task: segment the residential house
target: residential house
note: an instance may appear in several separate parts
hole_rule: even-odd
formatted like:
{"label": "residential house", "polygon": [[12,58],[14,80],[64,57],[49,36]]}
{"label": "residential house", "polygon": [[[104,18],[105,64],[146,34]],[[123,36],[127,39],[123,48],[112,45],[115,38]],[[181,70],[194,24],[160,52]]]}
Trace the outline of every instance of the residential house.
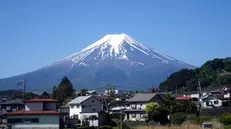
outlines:
{"label": "residential house", "polygon": [[7,121],[6,117],[8,112],[14,112],[12,111],[22,110],[24,108],[24,104],[22,100],[23,99],[13,99],[9,100],[6,100],[1,103],[0,104],[0,123],[7,123]]}
{"label": "residential house", "polygon": [[[79,120],[80,124],[80,125],[84,125],[82,124],[87,121],[87,123],[88,121],[90,126],[98,126],[103,124],[105,116],[104,117],[103,107],[103,103],[94,96],[90,95],[91,96],[80,96],[74,99],[68,103],[69,107],[69,109],[70,115],[69,113],[70,118]],[[93,121],[86,119],[89,118],[91,116],[96,116],[97,118],[97,120],[93,120]]]}
{"label": "residential house", "polygon": [[60,112],[57,111],[57,100],[53,99],[33,99],[29,100],[25,100],[25,106],[24,110],[21,110],[13,112],[8,113],[8,123],[10,127],[10,128],[15,129],[35,129],[33,128],[40,129],[59,129],[60,127]]}
{"label": "residential house", "polygon": [[164,101],[159,94],[155,93],[145,93],[141,94],[136,94],[131,98],[128,100],[127,101],[129,104],[129,109],[127,110],[125,110],[125,116],[124,120],[140,121],[144,121],[146,116],[147,116],[146,111],[145,113],[145,108],[148,103],[152,102],[156,102],[162,106],[164,103]]}
{"label": "residential house", "polygon": [[202,105],[201,103],[202,108],[218,108],[222,106],[222,100],[220,100],[217,96],[213,95],[205,95],[207,96],[203,96],[202,99]]}

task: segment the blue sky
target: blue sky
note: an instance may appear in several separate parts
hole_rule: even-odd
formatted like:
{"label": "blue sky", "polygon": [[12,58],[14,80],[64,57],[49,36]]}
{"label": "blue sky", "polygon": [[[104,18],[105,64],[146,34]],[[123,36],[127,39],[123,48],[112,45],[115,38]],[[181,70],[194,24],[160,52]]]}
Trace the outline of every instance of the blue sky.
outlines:
{"label": "blue sky", "polygon": [[220,58],[230,56],[231,44],[231,0],[225,0],[221,1],[217,0],[128,0],[70,0],[66,1],[52,0],[0,0],[0,78],[12,76],[32,71],[57,61],[84,48],[107,34],[120,33],[126,33],[142,43],[183,61],[193,65],[200,66],[206,61],[215,58]]}

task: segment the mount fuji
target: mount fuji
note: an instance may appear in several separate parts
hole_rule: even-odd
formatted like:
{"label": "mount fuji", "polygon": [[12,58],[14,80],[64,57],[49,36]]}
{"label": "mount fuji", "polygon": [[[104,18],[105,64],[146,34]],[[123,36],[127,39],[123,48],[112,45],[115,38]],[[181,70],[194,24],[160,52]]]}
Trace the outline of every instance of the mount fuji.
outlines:
{"label": "mount fuji", "polygon": [[85,48],[81,51],[73,54],[55,63],[46,66],[35,71],[12,77],[0,79],[0,89],[6,89],[13,88],[16,81],[26,78],[27,80],[27,85],[29,90],[51,90],[53,86],[58,84],[61,81],[62,77],[67,76],[72,82],[74,87],[79,89],[80,88],[96,89],[106,85],[110,83],[121,89],[131,90],[136,89],[143,89],[149,87],[153,85],[158,86],[159,83],[163,81],[172,73],[183,68],[191,69],[196,67],[183,62],[176,59],[163,53],[158,52],[155,50],[137,41],[128,35],[124,34],[111,34],[105,36],[91,45]]}

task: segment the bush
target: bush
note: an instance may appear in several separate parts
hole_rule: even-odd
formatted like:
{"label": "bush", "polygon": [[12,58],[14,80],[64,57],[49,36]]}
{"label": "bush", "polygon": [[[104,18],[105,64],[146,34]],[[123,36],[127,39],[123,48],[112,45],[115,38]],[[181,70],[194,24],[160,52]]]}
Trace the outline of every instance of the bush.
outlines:
{"label": "bush", "polygon": [[197,117],[192,119],[191,119],[193,124],[197,124],[200,125],[204,122],[209,121],[212,119],[208,117],[201,117],[203,118],[199,117]]}
{"label": "bush", "polygon": [[225,125],[231,125],[231,114],[223,114],[220,118],[220,122],[224,124]]}
{"label": "bush", "polygon": [[181,112],[173,114],[172,113],[171,119],[171,123],[174,124],[180,124],[185,121],[186,117],[185,113]]}
{"label": "bush", "polygon": [[231,129],[231,125],[228,125],[223,128],[225,129]]}

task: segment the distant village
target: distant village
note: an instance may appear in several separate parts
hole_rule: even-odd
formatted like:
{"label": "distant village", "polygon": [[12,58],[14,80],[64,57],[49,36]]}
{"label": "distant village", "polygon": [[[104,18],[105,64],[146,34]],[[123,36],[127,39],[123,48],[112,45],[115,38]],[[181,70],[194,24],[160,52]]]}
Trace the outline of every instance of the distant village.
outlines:
{"label": "distant village", "polygon": [[[180,124],[186,121],[193,121],[199,118],[215,118],[219,117],[225,113],[231,113],[231,86],[227,85],[223,86],[223,88],[211,91],[202,91],[199,84],[198,87],[198,91],[190,94],[181,94],[166,92],[160,92],[154,87],[141,92],[136,90],[124,91],[118,89],[107,87],[103,93],[97,93],[96,90],[90,90],[84,89],[79,91],[75,89],[67,100],[61,97],[57,97],[56,92],[53,91],[53,95],[45,97],[37,97],[26,99],[24,95],[23,98],[11,97],[6,97],[2,96],[0,106],[0,128],[11,129],[61,129],[88,128],[90,127],[106,129],[117,127],[121,129],[124,128],[131,128],[137,126],[164,125],[171,125]],[[222,125],[210,123],[206,126],[220,126]],[[201,119],[201,123],[197,123],[198,125],[209,120]],[[61,82],[60,84],[65,88],[66,84]],[[64,93],[66,89],[61,89]]]}

